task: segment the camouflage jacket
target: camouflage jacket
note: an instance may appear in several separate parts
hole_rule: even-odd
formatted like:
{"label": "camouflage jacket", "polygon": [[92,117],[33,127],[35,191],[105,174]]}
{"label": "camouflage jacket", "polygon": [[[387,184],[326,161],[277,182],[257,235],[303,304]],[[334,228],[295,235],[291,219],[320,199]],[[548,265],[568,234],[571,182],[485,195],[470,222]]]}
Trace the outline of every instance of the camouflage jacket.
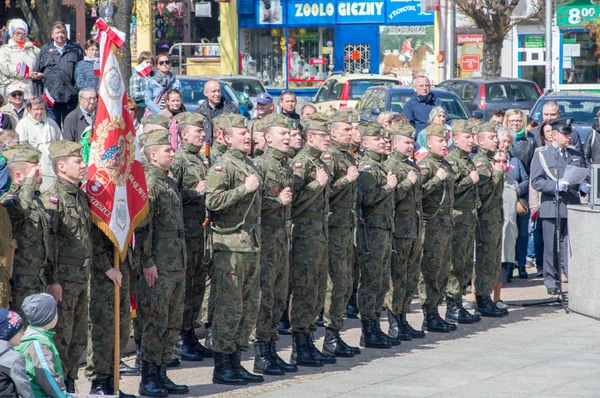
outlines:
{"label": "camouflage jacket", "polygon": [[[454,174],[450,165],[444,158],[429,151],[426,157],[419,162],[419,166],[421,173],[423,200],[424,221],[434,221],[440,223],[452,223],[452,211],[454,199]],[[440,180],[436,174],[439,168],[443,168],[447,171],[447,176],[444,180]]]}
{"label": "camouflage jacket", "polygon": [[480,219],[498,220],[502,221],[502,201],[504,181],[504,176],[501,172],[493,171],[492,164],[494,156],[494,151],[486,151],[480,148],[480,150],[472,161],[479,172],[480,179],[478,183],[479,194],[481,202],[481,206],[478,212]]}
{"label": "camouflage jacket", "polygon": [[296,156],[298,152],[295,150],[291,148],[288,148],[287,153],[287,155],[288,159],[292,159]]}
{"label": "camouflage jacket", "polygon": [[[98,276],[102,276],[106,277],[105,273],[114,267],[114,245],[110,239],[96,225],[92,225],[92,241],[94,242],[93,255],[92,277]],[[119,269],[122,273],[127,272],[131,269],[132,257],[131,244],[127,250],[127,254],[124,260],[120,262]]]}
{"label": "camouflage jacket", "polygon": [[[413,239],[417,239],[421,237],[422,223],[422,203],[421,178],[419,169],[413,159],[394,150],[385,163],[386,167],[395,174],[398,180],[398,184],[395,190],[395,197],[394,236],[398,238]],[[418,176],[415,185],[406,177],[410,171],[414,171]]]}
{"label": "camouflage jacket", "polygon": [[328,168],[331,181],[331,188],[329,202],[330,208],[330,212],[328,223],[329,227],[335,227],[354,228],[355,216],[354,212],[357,196],[357,181],[351,182],[346,178],[347,170],[354,165],[354,160],[350,154],[348,146],[339,143],[332,140],[328,151],[324,153],[321,158]]}
{"label": "camouflage jacket", "polygon": [[452,168],[455,177],[454,188],[454,209],[463,212],[467,212],[474,213],[479,205],[478,189],[476,185],[468,175],[476,169],[467,152],[457,147],[455,147],[445,158]]}
{"label": "camouflage jacket", "polygon": [[181,200],[176,183],[168,176],[168,172],[150,163],[145,174],[147,182],[149,198],[149,211],[145,220],[135,231],[136,244],[135,249],[135,261],[144,268],[150,268],[155,265],[159,272],[184,270],[187,260],[182,207]]}
{"label": "camouflage jacket", "polygon": [[227,146],[215,140],[211,148],[210,153],[210,165],[214,165],[217,160],[227,152],[228,148]]}
{"label": "camouflage jacket", "polygon": [[[262,192],[262,179],[259,172],[245,152],[231,148],[212,166],[208,173],[207,182],[206,206],[212,211],[213,249],[219,251],[248,252],[260,252],[260,223]],[[249,193],[244,184],[244,180],[252,174],[257,175],[260,181],[260,185],[256,191]]]}
{"label": "camouflage jacket", "polygon": [[394,208],[394,190],[387,185],[387,177],[388,169],[381,161],[383,156],[367,149],[358,167],[359,171],[358,185],[359,199],[357,205],[361,207],[361,211],[366,227],[371,228],[377,228],[390,230],[394,230],[394,220],[393,216]]}
{"label": "camouflage jacket", "polygon": [[9,214],[4,206],[0,206],[0,306],[7,309],[11,300],[10,285],[10,275],[9,268],[11,264],[7,263],[7,261],[11,261],[6,257],[9,252],[10,242],[12,238],[12,228]]}
{"label": "camouflage jacket", "polygon": [[267,147],[266,152],[261,156],[254,159],[254,163],[262,175],[264,182],[262,189],[261,220],[262,226],[279,227],[284,227],[286,221],[291,221],[291,205],[283,206],[278,196],[283,189],[291,186],[292,176],[292,170],[285,161],[287,155],[271,147]]}
{"label": "camouflage jacket", "polygon": [[294,237],[299,237],[324,241],[328,239],[328,224],[330,180],[322,187],[316,179],[316,168],[322,168],[326,171],[329,171],[326,165],[321,159],[322,153],[312,146],[307,145],[296,155],[292,164],[293,172],[293,196],[292,207],[293,229],[292,233]]}
{"label": "camouflage jacket", "polygon": [[198,153],[200,148],[194,146],[183,141],[175,155],[175,159],[171,171],[173,175],[173,179],[177,185],[182,202],[185,232],[185,237],[202,237],[204,232],[202,226],[205,216],[205,196],[198,196],[196,189],[197,184],[202,180],[206,180],[208,170]]}
{"label": "camouflage jacket", "polygon": [[49,218],[48,266],[53,270],[57,270],[57,274],[51,275],[47,283],[83,283],[89,279],[89,271],[92,258],[91,224],[90,213],[86,194],[75,184],[59,177],[53,186],[43,193],[41,199]]}

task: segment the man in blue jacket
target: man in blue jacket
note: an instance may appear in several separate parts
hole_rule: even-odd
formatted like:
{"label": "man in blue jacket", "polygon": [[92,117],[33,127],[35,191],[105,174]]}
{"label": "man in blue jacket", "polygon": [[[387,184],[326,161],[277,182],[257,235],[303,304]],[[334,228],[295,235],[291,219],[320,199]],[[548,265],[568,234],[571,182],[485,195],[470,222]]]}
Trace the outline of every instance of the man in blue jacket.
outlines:
{"label": "man in blue jacket", "polygon": [[436,98],[434,94],[430,92],[431,86],[429,78],[425,76],[418,76],[415,80],[414,87],[415,91],[415,95],[408,101],[405,104],[403,112],[412,126],[416,129],[417,132],[426,128],[428,124],[429,114],[433,107],[442,105],[441,101]]}

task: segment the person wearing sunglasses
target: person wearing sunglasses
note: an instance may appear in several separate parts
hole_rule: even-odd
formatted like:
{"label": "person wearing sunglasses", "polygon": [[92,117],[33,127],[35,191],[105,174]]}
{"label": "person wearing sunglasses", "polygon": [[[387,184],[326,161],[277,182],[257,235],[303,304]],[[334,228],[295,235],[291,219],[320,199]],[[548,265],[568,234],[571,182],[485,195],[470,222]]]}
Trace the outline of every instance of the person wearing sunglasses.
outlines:
{"label": "person wearing sunglasses", "polygon": [[12,19],[8,25],[8,31],[10,38],[4,45],[0,47],[0,94],[7,98],[7,88],[12,83],[16,83],[24,94],[25,99],[30,97],[32,90],[32,86],[31,79],[41,78],[34,73],[19,74],[23,62],[32,71],[37,54],[41,51],[32,42],[28,40],[28,25],[21,19]]}
{"label": "person wearing sunglasses", "polygon": [[3,118],[6,117],[10,119],[12,126],[12,128],[16,128],[17,123],[27,114],[26,106],[26,102],[24,99],[24,93],[21,87],[17,82],[13,82],[8,86],[6,90],[8,103],[1,107],[0,108],[0,114],[4,114]]}
{"label": "person wearing sunglasses", "polygon": [[146,114],[157,114],[165,107],[166,93],[171,89],[181,90],[181,83],[171,71],[171,61],[169,55],[165,53],[161,53],[156,58],[156,70],[153,76],[147,83],[145,94],[145,101],[147,108]]}

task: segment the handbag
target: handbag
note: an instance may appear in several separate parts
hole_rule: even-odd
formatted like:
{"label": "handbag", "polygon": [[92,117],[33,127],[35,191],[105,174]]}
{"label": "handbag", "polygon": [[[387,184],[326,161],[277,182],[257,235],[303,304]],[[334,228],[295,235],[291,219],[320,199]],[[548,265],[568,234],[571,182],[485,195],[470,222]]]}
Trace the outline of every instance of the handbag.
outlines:
{"label": "handbag", "polygon": [[516,206],[517,214],[520,215],[524,215],[528,214],[529,210],[529,206],[526,200],[521,198],[520,197],[517,201]]}

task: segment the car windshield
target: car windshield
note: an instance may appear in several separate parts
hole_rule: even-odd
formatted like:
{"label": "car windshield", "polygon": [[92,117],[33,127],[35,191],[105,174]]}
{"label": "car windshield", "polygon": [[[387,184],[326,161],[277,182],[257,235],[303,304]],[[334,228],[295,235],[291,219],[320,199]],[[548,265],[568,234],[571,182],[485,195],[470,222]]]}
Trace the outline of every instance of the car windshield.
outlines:
{"label": "car windshield", "polygon": [[[183,98],[183,103],[199,103],[197,102],[207,99],[203,92],[206,81],[202,80],[190,79],[179,79],[181,83],[181,90]],[[234,91],[228,84],[224,83],[220,83],[222,94],[223,97],[229,101],[233,102],[237,104],[238,102]]]}
{"label": "car windshield", "polygon": [[348,99],[356,101],[360,100],[360,99],[367,89],[375,84],[399,84],[398,80],[350,80],[350,91]]}
{"label": "car windshield", "polygon": [[[458,98],[449,93],[436,93],[435,96],[442,102],[442,106],[448,111],[447,119],[468,119],[469,115],[468,111]],[[413,96],[413,92],[409,94],[395,93],[391,95],[391,102],[390,111],[401,113],[403,112],[404,104]]]}
{"label": "car windshield", "polygon": [[230,81],[226,80],[230,85],[236,92],[242,92],[246,93],[250,97],[255,97],[259,94],[266,91],[260,82],[260,81],[250,79],[248,80],[240,80]]}
{"label": "car windshield", "polygon": [[496,83],[486,84],[486,101],[489,103],[499,102],[528,101],[536,101],[540,95],[534,84],[518,82],[511,83],[507,82],[505,83]]}
{"label": "car windshield", "polygon": [[[576,123],[591,124],[597,121],[596,115],[600,109],[600,102],[598,99],[552,98],[559,106],[561,118],[573,118]],[[542,108],[547,101],[540,100],[536,105],[532,112],[532,117],[540,123],[543,121]]]}

